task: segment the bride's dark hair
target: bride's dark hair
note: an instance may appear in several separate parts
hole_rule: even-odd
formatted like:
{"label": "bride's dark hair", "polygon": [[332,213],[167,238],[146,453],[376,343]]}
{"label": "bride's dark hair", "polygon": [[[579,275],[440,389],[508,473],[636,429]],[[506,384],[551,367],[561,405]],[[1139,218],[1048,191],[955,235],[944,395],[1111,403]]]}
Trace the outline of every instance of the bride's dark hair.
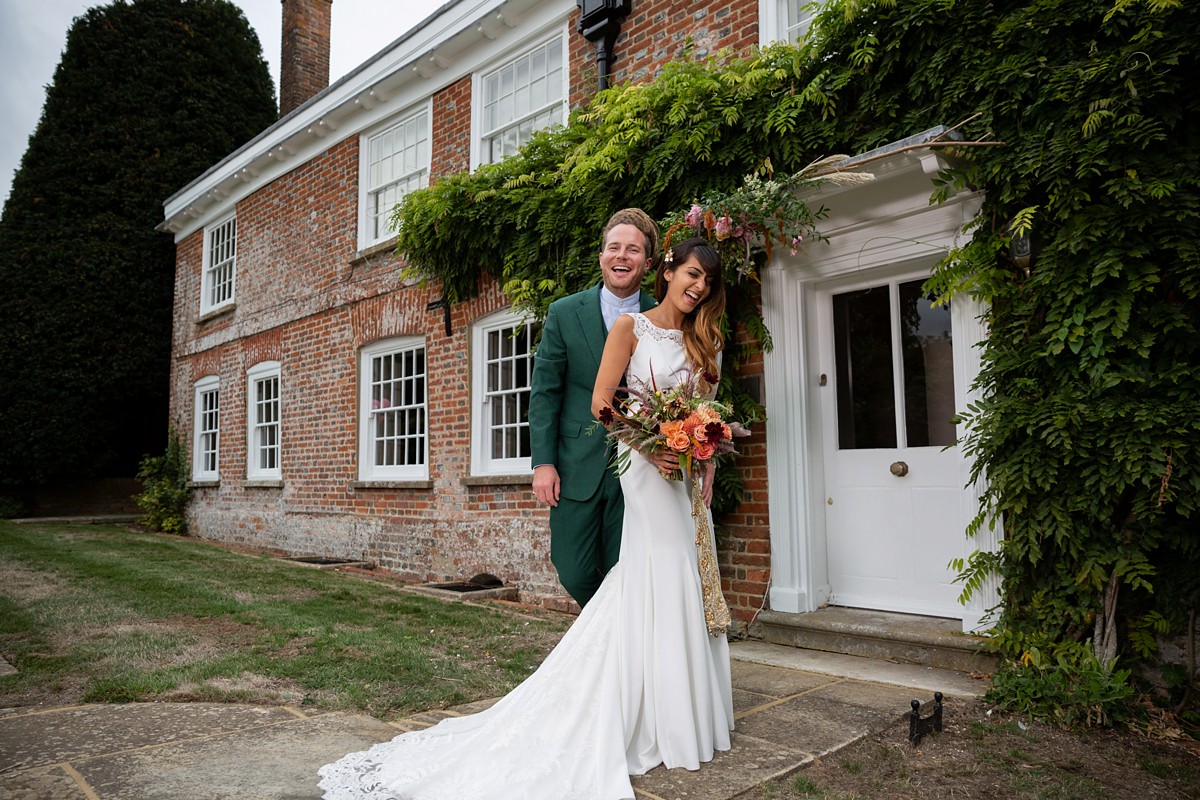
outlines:
{"label": "bride's dark hair", "polygon": [[718,375],[717,354],[723,349],[724,339],[721,330],[721,320],[725,311],[726,302],[725,287],[720,255],[705,238],[697,237],[687,239],[668,248],[658,266],[655,279],[655,297],[661,302],[666,295],[668,283],[664,275],[672,272],[693,256],[705,272],[708,282],[709,292],[701,304],[686,316],[682,325],[684,345],[689,361],[696,367],[713,375]]}

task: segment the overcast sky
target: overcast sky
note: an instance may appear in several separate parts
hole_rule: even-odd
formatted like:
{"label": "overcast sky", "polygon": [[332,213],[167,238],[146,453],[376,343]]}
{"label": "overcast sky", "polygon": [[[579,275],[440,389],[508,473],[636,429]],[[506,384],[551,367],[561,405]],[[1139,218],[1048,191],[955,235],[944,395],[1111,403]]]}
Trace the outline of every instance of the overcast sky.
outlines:
{"label": "overcast sky", "polygon": [[[104,0],[0,0],[0,109],[3,113],[3,123],[0,127],[0,203],[7,198],[13,176],[41,114],[46,86],[50,83],[61,56],[72,21],[90,8],[112,4]],[[447,0],[334,0],[332,8],[332,31],[330,77],[332,83],[375,54],[445,4]],[[258,36],[278,94],[281,23],[281,0],[232,0],[240,7]]]}

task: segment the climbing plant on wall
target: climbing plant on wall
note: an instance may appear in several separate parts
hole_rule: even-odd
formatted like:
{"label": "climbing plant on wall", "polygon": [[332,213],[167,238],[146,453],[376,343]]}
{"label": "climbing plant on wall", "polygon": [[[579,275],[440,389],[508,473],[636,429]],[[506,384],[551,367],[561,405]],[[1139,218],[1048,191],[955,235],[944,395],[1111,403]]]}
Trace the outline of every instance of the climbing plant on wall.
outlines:
{"label": "climbing plant on wall", "polygon": [[[939,177],[933,202],[966,185],[986,195],[968,244],[941,263],[928,285],[944,298],[968,291],[985,302],[988,329],[978,386],[984,399],[961,413],[962,446],[987,487],[977,526],[1001,524],[1005,533],[998,553],[979,553],[956,566],[968,594],[994,573],[1003,585],[993,644],[1006,659],[996,682],[999,697],[1031,712],[1105,721],[1123,709],[1130,678],[1116,661],[1152,663],[1163,635],[1193,635],[1200,585],[1200,252],[1200,96],[1187,81],[1196,71],[1200,5],[1173,0],[833,0],[818,14],[811,37],[798,46],[770,46],[752,54],[672,61],[651,84],[618,86],[598,95],[560,131],[537,136],[522,153],[498,165],[447,178],[409,197],[399,212],[401,249],[418,271],[441,280],[452,301],[472,296],[482,272],[501,280],[509,297],[534,312],[595,279],[599,230],[613,209],[637,204],[662,220],[677,219],[709,192],[731,192],[750,176],[790,175],[826,153],[860,153],[929,128],[970,118],[966,138],[1004,141],[1005,147],[960,149],[957,168]],[[755,319],[753,281],[735,298],[735,319]],[[1183,705],[1195,666],[1179,672],[1165,699]],[[1096,684],[1096,691],[1072,692],[1075,678]],[[759,330],[742,341],[760,347],[768,333]]]}

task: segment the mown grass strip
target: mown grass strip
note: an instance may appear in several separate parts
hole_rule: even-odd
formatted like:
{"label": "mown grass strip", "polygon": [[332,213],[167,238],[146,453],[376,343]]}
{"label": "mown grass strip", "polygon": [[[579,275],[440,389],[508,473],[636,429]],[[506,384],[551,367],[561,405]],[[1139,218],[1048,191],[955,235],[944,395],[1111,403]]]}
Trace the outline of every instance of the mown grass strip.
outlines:
{"label": "mown grass strip", "polygon": [[358,709],[386,717],[501,695],[535,669],[570,620],[549,616],[533,618],[501,608],[451,603],[397,591],[394,586],[257,555],[236,553],[197,540],[137,532],[117,526],[18,525],[0,522],[0,651],[20,672],[0,679],[0,704],[14,705],[61,700],[69,702],[122,702],[158,699],[282,702]]}

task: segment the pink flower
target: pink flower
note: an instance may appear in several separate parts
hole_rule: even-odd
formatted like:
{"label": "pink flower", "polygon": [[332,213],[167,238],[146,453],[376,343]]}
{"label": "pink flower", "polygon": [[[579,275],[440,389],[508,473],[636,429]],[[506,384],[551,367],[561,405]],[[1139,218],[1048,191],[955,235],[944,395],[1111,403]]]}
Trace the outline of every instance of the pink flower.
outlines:
{"label": "pink flower", "polygon": [[693,451],[694,457],[699,460],[709,460],[715,453],[715,447],[707,442],[694,444]]}
{"label": "pink flower", "polygon": [[727,216],[722,216],[715,221],[714,232],[718,240],[722,240],[729,237],[732,229],[732,220]]}
{"label": "pink flower", "polygon": [[703,208],[697,204],[694,204],[685,216],[684,220],[687,225],[695,229],[699,229],[703,218]]}

